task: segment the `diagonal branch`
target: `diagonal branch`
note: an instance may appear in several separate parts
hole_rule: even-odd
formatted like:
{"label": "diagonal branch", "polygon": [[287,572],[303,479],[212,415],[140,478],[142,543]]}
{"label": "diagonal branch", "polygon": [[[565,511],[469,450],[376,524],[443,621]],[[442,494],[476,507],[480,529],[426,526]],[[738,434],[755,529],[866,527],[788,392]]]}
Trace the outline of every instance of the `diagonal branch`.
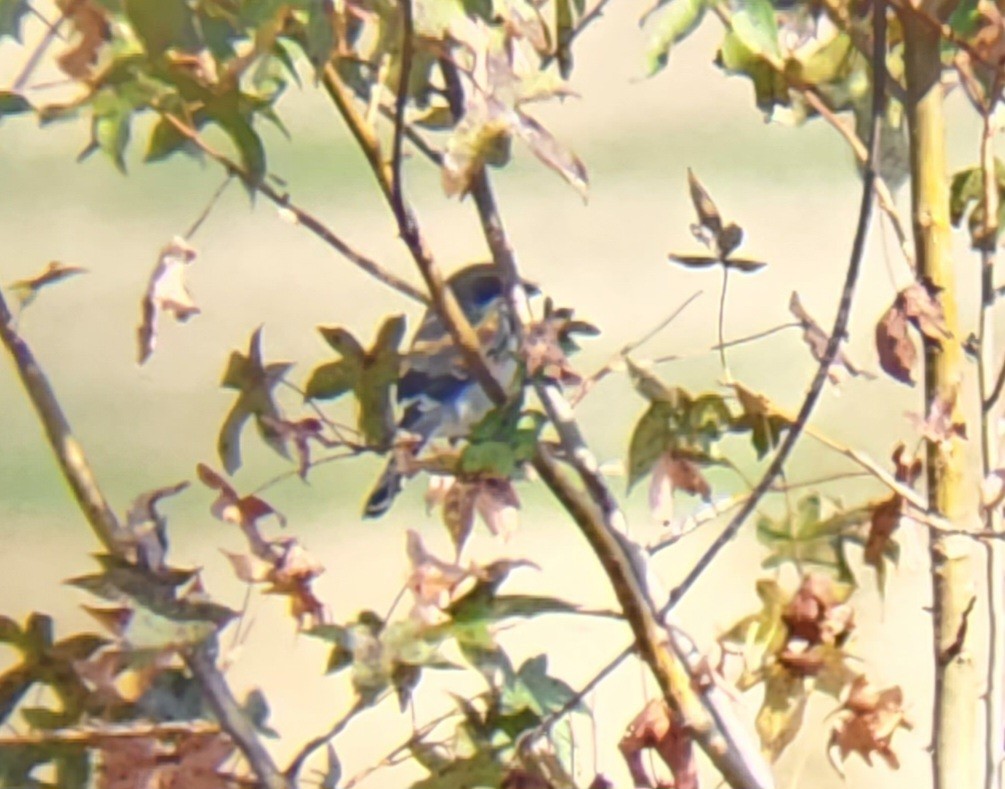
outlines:
{"label": "diagonal branch", "polygon": [[[11,355],[28,396],[45,431],[53,452],[81,510],[98,539],[110,553],[122,556],[123,548],[120,539],[122,528],[102,492],[92,471],[82,447],[75,439],[68,421],[44,372],[37,362],[30,348],[14,329],[13,317],[0,293],[0,341]],[[216,665],[209,644],[202,644],[186,656],[186,662],[224,730],[231,736],[265,789],[287,789],[287,783],[265,749]]]}
{"label": "diagonal branch", "polygon": [[352,263],[379,281],[409,298],[422,303],[426,302],[426,296],[410,284],[387,271],[383,266],[353,249],[321,221],[291,201],[288,194],[279,192],[263,180],[257,180],[243,167],[205,142],[194,128],[170,113],[162,113],[163,118],[204,153],[219,164],[230,174],[240,179],[245,186],[260,193],[281,209],[290,212],[298,224],[303,226]]}
{"label": "diagonal branch", "polygon": [[846,333],[855,289],[859,277],[872,210],[873,196],[877,181],[876,163],[878,156],[880,123],[884,112],[885,92],[886,0],[876,0],[873,5],[873,31],[874,49],[872,59],[874,81],[869,151],[864,165],[861,200],[856,230],[836,318],[825,350],[799,412],[767,469],[752,492],[751,496],[678,586],[672,591],[664,609],[670,610],[694,583],[698,580],[717,555],[735,536],[746,520],[773,485],[802,434],[826,382],[828,373]]}

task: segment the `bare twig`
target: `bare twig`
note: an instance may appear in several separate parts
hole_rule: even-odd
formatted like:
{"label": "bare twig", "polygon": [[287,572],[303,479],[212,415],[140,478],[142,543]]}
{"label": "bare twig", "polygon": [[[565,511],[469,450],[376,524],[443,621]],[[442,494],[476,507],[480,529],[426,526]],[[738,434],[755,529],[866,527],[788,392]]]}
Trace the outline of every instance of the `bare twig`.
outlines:
{"label": "bare twig", "polygon": [[46,24],[47,30],[28,58],[12,85],[12,90],[16,92],[23,90],[45,53],[60,33],[60,28],[67,17],[74,13],[83,0],[73,0],[60,14],[56,21],[51,23],[39,14],[39,18]]}
{"label": "bare twig", "polygon": [[76,726],[72,728],[51,730],[39,729],[0,737],[0,747],[57,744],[76,744],[89,745],[95,742],[149,738],[158,739],[190,735],[204,735],[220,733],[222,729],[217,723],[206,721],[183,721],[179,722],[141,722],[118,725],[110,724]]}
{"label": "bare twig", "polygon": [[185,240],[191,240],[198,231],[209,216],[233,179],[233,174],[228,172],[224,180],[213,193],[200,213],[190,226],[184,235]]}
{"label": "bare twig", "polygon": [[401,168],[402,164],[402,143],[405,124],[405,113],[413,56],[414,41],[412,0],[399,0],[402,22],[402,35],[398,85],[395,97],[391,168],[391,199],[392,207],[396,215],[404,214],[406,210],[403,196]]}
{"label": "bare twig", "polygon": [[600,368],[592,374],[584,379],[577,390],[569,398],[570,404],[574,407],[588,394],[597,383],[613,371],[614,367],[627,356],[660,333],[703,293],[699,290],[695,292],[677,307],[664,319],[640,338],[625,345]]}
{"label": "bare twig", "polygon": [[27,343],[17,334],[14,318],[0,292],[0,340],[14,361],[20,379],[44,429],[51,449],[80,508],[96,536],[109,552],[117,553],[122,529],[97,482],[83,449],[74,436],[71,427],[45,374]]}
{"label": "bare twig", "polygon": [[[0,293],[0,340],[12,356],[22,382],[44,428],[53,452],[81,510],[98,539],[111,554],[124,555],[124,550],[119,538],[121,527],[103,494],[90,467],[83,449],[73,436],[70,426],[45,375],[28,346],[13,328],[12,317]],[[185,659],[208,703],[218,718],[223,729],[230,735],[266,789],[287,789],[287,784],[271,759],[216,666],[209,643],[194,648]]]}
{"label": "bare twig", "polygon": [[[981,231],[981,301],[978,334],[978,356],[977,363],[981,434],[981,477],[986,479],[998,465],[998,438],[996,425],[991,413],[996,398],[991,399],[992,407],[985,408],[987,377],[995,354],[993,309],[995,302],[994,275],[998,229],[999,194],[996,174],[992,114],[998,102],[999,91],[998,86],[999,76],[993,89],[989,94],[989,106],[984,109],[980,153],[981,168],[983,179],[982,205],[984,222]],[[1002,643],[1001,625],[1005,620],[1005,548],[997,539],[985,542],[985,579],[988,597],[988,658],[985,677],[984,703],[986,712],[984,738],[985,768],[984,789],[1000,789],[1002,764],[1005,759],[1005,743],[1002,738],[1005,727],[1005,697],[1005,648]],[[984,510],[984,531],[1002,535],[1002,520],[999,507],[989,507]]]}
{"label": "bare twig", "polygon": [[681,582],[671,593],[663,610],[670,610],[701,576],[717,555],[733,538],[777,478],[803,431],[824,387],[830,366],[836,357],[847,328],[853,297],[861,266],[872,210],[873,194],[877,180],[876,165],[878,154],[880,123],[884,112],[885,80],[886,16],[885,0],[876,0],[873,5],[874,47],[872,62],[874,75],[880,75],[873,91],[869,152],[864,165],[862,194],[857,225],[848,267],[833,328],[815,376],[795,420],[789,428],[780,446],[749,499]]}
{"label": "bare twig", "polygon": [[368,706],[365,699],[359,697],[345,714],[335,721],[327,731],[309,740],[297,753],[291,761],[284,774],[287,780],[291,785],[295,785],[301,768],[308,758],[319,748],[325,745],[341,733],[348,724],[357,714]]}
{"label": "bare twig", "polygon": [[266,181],[254,179],[246,169],[205,142],[196,130],[171,113],[162,113],[162,117],[180,133],[195,144],[200,150],[223,167],[229,173],[240,179],[247,187],[260,193],[281,209],[289,212],[298,224],[303,226],[352,263],[385,285],[414,300],[424,304],[427,300],[423,293],[408,283],[387,271],[383,266],[353,249],[321,221],[291,201],[288,194],[281,194]]}

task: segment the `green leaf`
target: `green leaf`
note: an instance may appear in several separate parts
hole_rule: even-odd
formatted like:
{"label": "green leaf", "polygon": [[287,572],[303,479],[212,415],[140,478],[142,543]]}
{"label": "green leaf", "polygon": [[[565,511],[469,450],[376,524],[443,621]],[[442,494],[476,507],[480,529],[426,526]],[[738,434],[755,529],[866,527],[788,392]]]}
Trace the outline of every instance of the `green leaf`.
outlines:
{"label": "green leaf", "polygon": [[0,0],[0,42],[6,36],[13,38],[17,41],[21,42],[21,28],[24,15],[29,11],[29,0]]}
{"label": "green leaf", "polygon": [[769,672],[765,685],[765,695],[763,703],[754,722],[764,749],[771,760],[776,760],[786,746],[792,742],[801,727],[805,712],[808,698],[805,683],[802,677],[791,675],[780,666],[775,666]]}
{"label": "green leaf", "polygon": [[391,392],[398,379],[401,363],[400,344],[404,336],[406,326],[404,317],[400,315],[387,318],[379,329],[372,347],[368,350],[346,329],[339,327],[319,327],[319,331],[328,343],[343,359],[322,365],[313,371],[305,389],[307,396],[332,399],[352,390],[357,400],[357,426],[367,443],[378,448],[386,448],[392,439],[395,426]]}
{"label": "green leaf", "polygon": [[175,126],[166,120],[162,119],[156,122],[151,131],[144,156],[144,162],[151,163],[161,161],[178,152],[194,152],[188,138],[177,130]]}
{"label": "green leaf", "polygon": [[195,26],[195,18],[189,3],[184,0],[123,0],[124,9],[129,22],[144,45],[151,58],[156,58],[170,48],[174,48],[193,53],[199,50],[201,42]]}
{"label": "green leaf", "polygon": [[335,9],[332,0],[307,0],[307,20],[304,31],[305,37],[305,53],[316,71],[320,72],[330,60],[335,47],[334,24]]}
{"label": "green leaf", "polygon": [[770,0],[735,0],[731,26],[734,33],[747,49],[754,55],[780,57],[777,20],[774,9]]}
{"label": "green leaf", "polygon": [[23,95],[13,92],[0,90],[0,118],[7,116],[33,112],[34,108]]}
{"label": "green leaf", "polygon": [[[501,694],[502,710],[513,713],[528,710],[541,717],[562,707],[576,696],[575,692],[567,683],[548,674],[547,667],[547,656],[542,654],[525,661],[515,675],[508,677]],[[585,707],[577,705],[580,711],[585,711]]]}
{"label": "green leaf", "polygon": [[573,57],[571,46],[574,34],[573,13],[571,0],[555,0],[555,49],[554,54],[559,66],[559,72],[563,79],[569,79],[573,66]]}
{"label": "green leaf", "polygon": [[225,420],[218,438],[218,453],[228,473],[232,474],[241,466],[240,437],[249,418],[255,417],[261,434],[266,443],[277,452],[286,457],[285,442],[262,418],[279,419],[281,415],[274,400],[273,389],[281,381],[292,365],[288,363],[263,363],[261,351],[261,327],[252,334],[247,356],[232,351],[221,385],[239,391],[239,396]]}
{"label": "green leaf", "polygon": [[655,13],[653,20],[644,19],[649,30],[646,51],[646,76],[652,76],[665,68],[668,62],[672,47],[687,37],[701,24],[707,9],[707,0],[670,0],[658,4],[651,13]]}
{"label": "green leaf", "polygon": [[474,789],[481,787],[492,789],[502,786],[504,768],[489,749],[476,751],[471,757],[455,760],[435,771],[428,776],[413,783],[410,789]]}
{"label": "green leaf", "polygon": [[632,434],[629,447],[627,488],[631,490],[634,485],[650,473],[657,461],[672,444],[673,438],[670,428],[669,421],[673,408],[666,402],[652,402],[637,423]]}
{"label": "green leaf", "polygon": [[735,32],[730,31],[724,36],[716,63],[729,73],[746,75],[753,83],[757,105],[764,113],[770,113],[776,105],[788,106],[790,102],[789,91],[785,78],[748,47]]}
{"label": "green leaf", "polygon": [[331,400],[353,390],[360,370],[346,360],[321,364],[312,372],[305,387],[305,397],[312,399]]}

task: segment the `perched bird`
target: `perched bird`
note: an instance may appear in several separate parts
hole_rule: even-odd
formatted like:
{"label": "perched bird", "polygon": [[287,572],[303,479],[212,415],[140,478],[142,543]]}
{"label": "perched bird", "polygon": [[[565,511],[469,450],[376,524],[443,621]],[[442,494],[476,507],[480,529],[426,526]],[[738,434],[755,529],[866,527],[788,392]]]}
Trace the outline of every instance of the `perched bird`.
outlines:
{"label": "perched bird", "polygon": [[[423,317],[404,362],[397,386],[397,400],[405,407],[398,428],[415,438],[415,453],[433,438],[461,438],[490,411],[493,405],[469,369],[463,357],[436,313],[430,309]],[[446,284],[453,292],[462,310],[476,332],[490,369],[504,387],[512,391],[519,385],[515,338],[511,318],[506,307],[502,280],[493,264],[476,264],[464,268],[449,278]],[[366,502],[363,517],[378,517],[387,511],[402,485],[402,474],[396,458],[392,457]],[[532,284],[523,283],[529,295],[539,292]]]}

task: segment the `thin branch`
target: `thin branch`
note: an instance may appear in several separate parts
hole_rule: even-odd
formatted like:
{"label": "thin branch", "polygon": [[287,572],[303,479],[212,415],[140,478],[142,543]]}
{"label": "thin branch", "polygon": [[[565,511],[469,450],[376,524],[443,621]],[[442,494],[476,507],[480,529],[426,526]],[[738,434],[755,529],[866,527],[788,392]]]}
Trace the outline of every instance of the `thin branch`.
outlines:
{"label": "thin branch", "polygon": [[[610,0],[598,0],[597,4],[581,18],[571,31],[567,42],[567,46],[571,46],[574,41],[594,22],[602,16],[604,11]],[[556,56],[553,52],[548,54],[541,59],[541,70],[545,69],[555,60]]]}
{"label": "thin branch", "polygon": [[351,720],[361,711],[367,707],[368,703],[363,697],[359,697],[345,714],[335,721],[327,731],[311,739],[300,749],[291,761],[284,774],[290,785],[295,785],[301,768],[308,758],[318,749],[325,745],[341,733]]}
{"label": "thin branch", "polygon": [[729,348],[759,340],[780,332],[787,329],[802,327],[801,323],[796,321],[783,324],[740,338],[711,347],[713,351],[723,348]]}
{"label": "thin branch", "polygon": [[232,173],[228,172],[224,180],[211,196],[201,212],[190,226],[184,235],[185,240],[191,240],[212,212],[217,203],[232,181],[234,177]]}
{"label": "thin branch", "polygon": [[186,664],[199,684],[201,691],[221,726],[231,737],[242,753],[264,789],[290,789],[291,784],[285,778],[262,743],[253,725],[234,696],[222,673],[216,666],[214,654],[215,646],[209,643],[204,643],[191,650],[185,657]]}
{"label": "thin branch", "polygon": [[[998,465],[998,438],[996,426],[989,409],[984,407],[988,373],[995,353],[994,332],[994,275],[998,229],[999,197],[995,163],[993,113],[999,97],[998,76],[989,97],[989,106],[984,108],[980,153],[981,168],[983,179],[982,204],[984,221],[981,230],[981,302],[979,319],[977,364],[981,435],[981,478],[986,479]],[[985,789],[1001,789],[1001,769],[1005,754],[1005,713],[1003,696],[1005,679],[1005,650],[1002,643],[1002,627],[1005,622],[1005,548],[999,542],[990,540],[985,543],[985,580],[988,598],[988,658],[985,676],[985,744]],[[984,510],[984,530],[996,534],[1002,534],[1002,519],[998,506]]]}
{"label": "thin branch", "polygon": [[584,379],[577,390],[569,397],[570,403],[574,408],[587,395],[598,382],[612,372],[617,363],[657,335],[669,325],[692,303],[703,294],[699,289],[686,299],[658,324],[639,338],[625,345],[600,368],[591,375]]}
{"label": "thin branch", "polygon": [[17,333],[14,318],[0,292],[0,340],[12,357],[21,381],[43,427],[51,449],[80,508],[97,538],[110,553],[118,553],[122,529],[97,482],[83,449],[76,439],[48,379],[27,343]]}
{"label": "thin branch", "polygon": [[827,380],[828,371],[836,356],[847,329],[855,288],[859,277],[872,210],[874,192],[877,181],[876,164],[878,157],[880,124],[885,108],[885,83],[886,9],[885,0],[876,0],[873,5],[874,49],[872,60],[873,74],[880,76],[873,89],[869,151],[864,167],[859,215],[845,280],[835,321],[825,350],[811,385],[793,424],[789,428],[782,443],[749,499],[676,588],[671,593],[663,610],[670,610],[700,577],[718,554],[733,538],[770,488],[783,468],[805,427]]}
{"label": "thin branch", "polygon": [[731,377],[727,363],[726,352],[726,344],[724,338],[724,327],[726,299],[728,283],[729,267],[724,264],[722,266],[723,275],[718,309],[717,330],[718,347],[721,366],[723,374],[727,383],[731,381]]}
{"label": "thin branch", "polygon": [[391,203],[396,216],[406,212],[403,194],[401,170],[402,162],[402,142],[405,123],[405,114],[413,57],[414,37],[412,0],[398,0],[401,10],[402,36],[398,86],[396,91],[392,144],[391,177]]}
{"label": "thin branch", "polygon": [[321,221],[291,201],[288,194],[280,193],[266,181],[254,179],[248,171],[231,159],[213,148],[204,141],[196,130],[171,113],[162,113],[163,118],[204,153],[223,167],[229,173],[240,179],[247,187],[260,193],[282,210],[288,212],[298,224],[306,228],[325,243],[333,248],[349,261],[382,283],[411,299],[424,304],[428,301],[423,293],[410,284],[387,271],[383,266],[353,249]]}
{"label": "thin branch", "polygon": [[22,747],[28,745],[73,744],[91,745],[96,742],[119,741],[133,739],[163,739],[177,736],[217,734],[223,730],[217,723],[196,720],[175,722],[131,722],[127,724],[84,725],[71,728],[50,730],[38,729],[6,736],[0,736],[0,747]]}
{"label": "thin branch", "polygon": [[60,14],[56,21],[51,23],[39,14],[39,18],[46,24],[47,28],[45,33],[25,63],[22,69],[13,82],[11,90],[17,92],[23,90],[45,53],[60,33],[60,28],[65,20],[74,13],[83,0],[73,0]]}
{"label": "thin branch", "polygon": [[[45,375],[28,346],[13,328],[13,317],[0,293],[0,340],[12,356],[22,382],[44,428],[55,456],[82,512],[99,540],[110,553],[121,556],[126,554],[119,538],[122,528],[104,496],[88,463],[83,449],[73,436],[70,426]],[[266,789],[287,789],[287,785],[216,667],[208,644],[197,646],[185,659],[207,701],[223,727],[235,742]]]}

